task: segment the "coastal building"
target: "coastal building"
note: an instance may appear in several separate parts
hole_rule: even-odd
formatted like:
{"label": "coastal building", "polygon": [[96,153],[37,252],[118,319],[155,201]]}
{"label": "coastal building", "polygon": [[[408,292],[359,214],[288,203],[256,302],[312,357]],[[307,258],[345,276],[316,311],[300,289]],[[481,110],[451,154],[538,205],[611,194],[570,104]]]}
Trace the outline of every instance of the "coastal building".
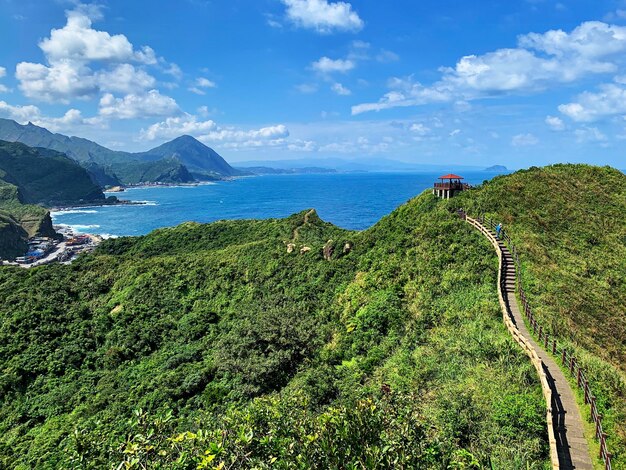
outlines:
{"label": "coastal building", "polygon": [[448,199],[455,196],[465,190],[469,189],[469,185],[465,183],[462,183],[463,177],[455,174],[448,174],[437,178],[441,181],[434,183],[433,194],[434,195],[443,199]]}

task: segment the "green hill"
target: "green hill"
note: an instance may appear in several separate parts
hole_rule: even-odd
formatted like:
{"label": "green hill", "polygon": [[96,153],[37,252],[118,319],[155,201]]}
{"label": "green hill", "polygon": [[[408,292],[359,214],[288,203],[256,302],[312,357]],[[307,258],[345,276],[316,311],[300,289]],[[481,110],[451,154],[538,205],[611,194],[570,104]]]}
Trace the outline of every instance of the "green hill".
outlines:
{"label": "green hill", "polygon": [[23,144],[0,141],[0,257],[12,259],[25,253],[27,247],[26,240],[34,235],[56,237],[48,210],[38,205],[66,205],[104,202],[105,198],[99,187],[92,182],[86,171],[74,162],[63,155],[51,150],[30,148]]}
{"label": "green hill", "polygon": [[73,161],[62,154],[51,150],[31,148],[23,144],[0,141],[0,177],[3,181],[15,185],[17,189],[19,202],[26,204],[63,205],[104,202],[105,197],[100,188],[92,182],[87,172]]}
{"label": "green hill", "polygon": [[[548,464],[545,406],[535,370],[503,325],[496,292],[497,260],[490,244],[454,214],[460,202],[473,210],[498,211],[525,251],[525,269],[530,273],[543,224],[561,220],[563,199],[546,197],[542,204],[542,224],[532,225],[535,196],[522,189],[555,173],[577,185],[578,197],[592,202],[606,177],[622,178],[611,170],[572,166],[532,170],[501,177],[458,198],[443,202],[424,192],[364,232],[345,231],[322,221],[311,209],[281,220],[222,221],[206,225],[188,223],[141,237],[110,240],[69,266],[53,265],[26,271],[8,267],[0,272],[0,466],[63,468],[298,468],[545,468]],[[617,468],[624,464],[624,442],[617,433],[626,421],[617,398],[619,372],[583,342],[595,374],[592,380],[608,392],[601,398]],[[568,212],[571,230],[585,233],[588,216],[581,211]],[[602,239],[602,247],[621,253],[625,239],[618,233]],[[605,195],[609,213],[621,205],[619,191]],[[538,303],[547,288],[536,281],[533,303]],[[503,197],[511,183],[517,195]],[[597,280],[583,277],[583,286],[592,286]],[[563,271],[562,285],[573,282]],[[615,276],[624,276],[617,262]],[[578,235],[567,241],[580,244]],[[589,304],[600,301],[592,294]]]}
{"label": "green hill", "polygon": [[176,158],[188,169],[199,177],[220,178],[226,176],[237,176],[245,173],[231,167],[217,152],[190,136],[184,135],[151,150],[137,155],[146,160]]}

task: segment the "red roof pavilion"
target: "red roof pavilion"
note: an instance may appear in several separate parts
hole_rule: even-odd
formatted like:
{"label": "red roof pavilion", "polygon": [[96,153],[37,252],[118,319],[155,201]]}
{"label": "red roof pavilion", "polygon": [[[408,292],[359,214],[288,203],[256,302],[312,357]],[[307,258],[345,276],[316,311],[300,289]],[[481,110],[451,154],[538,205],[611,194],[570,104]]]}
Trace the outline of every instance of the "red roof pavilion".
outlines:
{"label": "red roof pavilion", "polygon": [[464,179],[464,178],[458,175],[452,174],[448,174],[437,178],[440,179],[444,180],[447,179]]}
{"label": "red roof pavilion", "polygon": [[441,181],[435,183],[433,189],[433,194],[444,199],[448,199],[469,188],[469,185],[461,182],[464,178],[461,176],[454,174],[447,174],[437,178]]}

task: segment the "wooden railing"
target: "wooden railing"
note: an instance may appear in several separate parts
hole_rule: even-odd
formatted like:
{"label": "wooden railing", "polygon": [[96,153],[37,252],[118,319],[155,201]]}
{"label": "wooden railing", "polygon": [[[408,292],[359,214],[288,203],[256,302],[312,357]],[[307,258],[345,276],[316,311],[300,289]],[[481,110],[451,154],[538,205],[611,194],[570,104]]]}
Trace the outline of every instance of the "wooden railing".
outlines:
{"label": "wooden railing", "polygon": [[[596,399],[591,390],[588,379],[578,361],[572,352],[558,345],[555,335],[548,332],[537,320],[529,304],[522,284],[520,260],[517,250],[506,230],[501,230],[500,237],[508,246],[513,259],[516,275],[516,290],[520,300],[524,314],[539,343],[556,358],[560,358],[563,367],[567,369],[576,381],[578,387],[582,389],[584,394],[584,401],[590,408],[591,417],[595,425],[595,436],[600,445],[599,458],[604,462],[605,470],[612,470],[611,461],[611,456],[607,448],[607,434],[603,431],[602,422],[602,417],[597,408]],[[495,231],[496,222],[482,215],[476,219],[480,224]]]}
{"label": "wooden railing", "polygon": [[480,231],[488,239],[495,249],[498,256],[499,265],[498,274],[498,298],[502,313],[505,325],[515,340],[529,357],[538,374],[544,397],[546,404],[546,418],[550,451],[550,457],[553,470],[559,470],[559,464],[558,453],[555,434],[553,426],[552,399],[552,390],[548,382],[546,374],[542,362],[533,346],[520,332],[515,324],[504,298],[506,290],[506,280],[503,274],[504,268],[503,257],[496,238],[477,220],[466,215],[463,211],[459,211],[459,215],[470,224]]}

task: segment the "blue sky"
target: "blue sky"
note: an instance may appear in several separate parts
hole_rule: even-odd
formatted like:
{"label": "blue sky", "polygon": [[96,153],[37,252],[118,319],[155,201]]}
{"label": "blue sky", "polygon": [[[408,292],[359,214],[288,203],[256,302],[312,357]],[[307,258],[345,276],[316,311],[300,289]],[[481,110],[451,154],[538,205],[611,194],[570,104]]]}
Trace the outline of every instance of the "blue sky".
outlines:
{"label": "blue sky", "polygon": [[481,166],[500,163],[515,168],[559,162],[584,162],[626,167],[626,0],[611,0],[409,1],[251,0],[103,1],[95,4],[72,1],[0,0],[0,116],[41,125],[57,132],[86,137],[115,149],[144,150],[183,134],[191,134],[217,150],[229,161],[341,157],[345,159],[391,159],[419,163],[452,163]]}

